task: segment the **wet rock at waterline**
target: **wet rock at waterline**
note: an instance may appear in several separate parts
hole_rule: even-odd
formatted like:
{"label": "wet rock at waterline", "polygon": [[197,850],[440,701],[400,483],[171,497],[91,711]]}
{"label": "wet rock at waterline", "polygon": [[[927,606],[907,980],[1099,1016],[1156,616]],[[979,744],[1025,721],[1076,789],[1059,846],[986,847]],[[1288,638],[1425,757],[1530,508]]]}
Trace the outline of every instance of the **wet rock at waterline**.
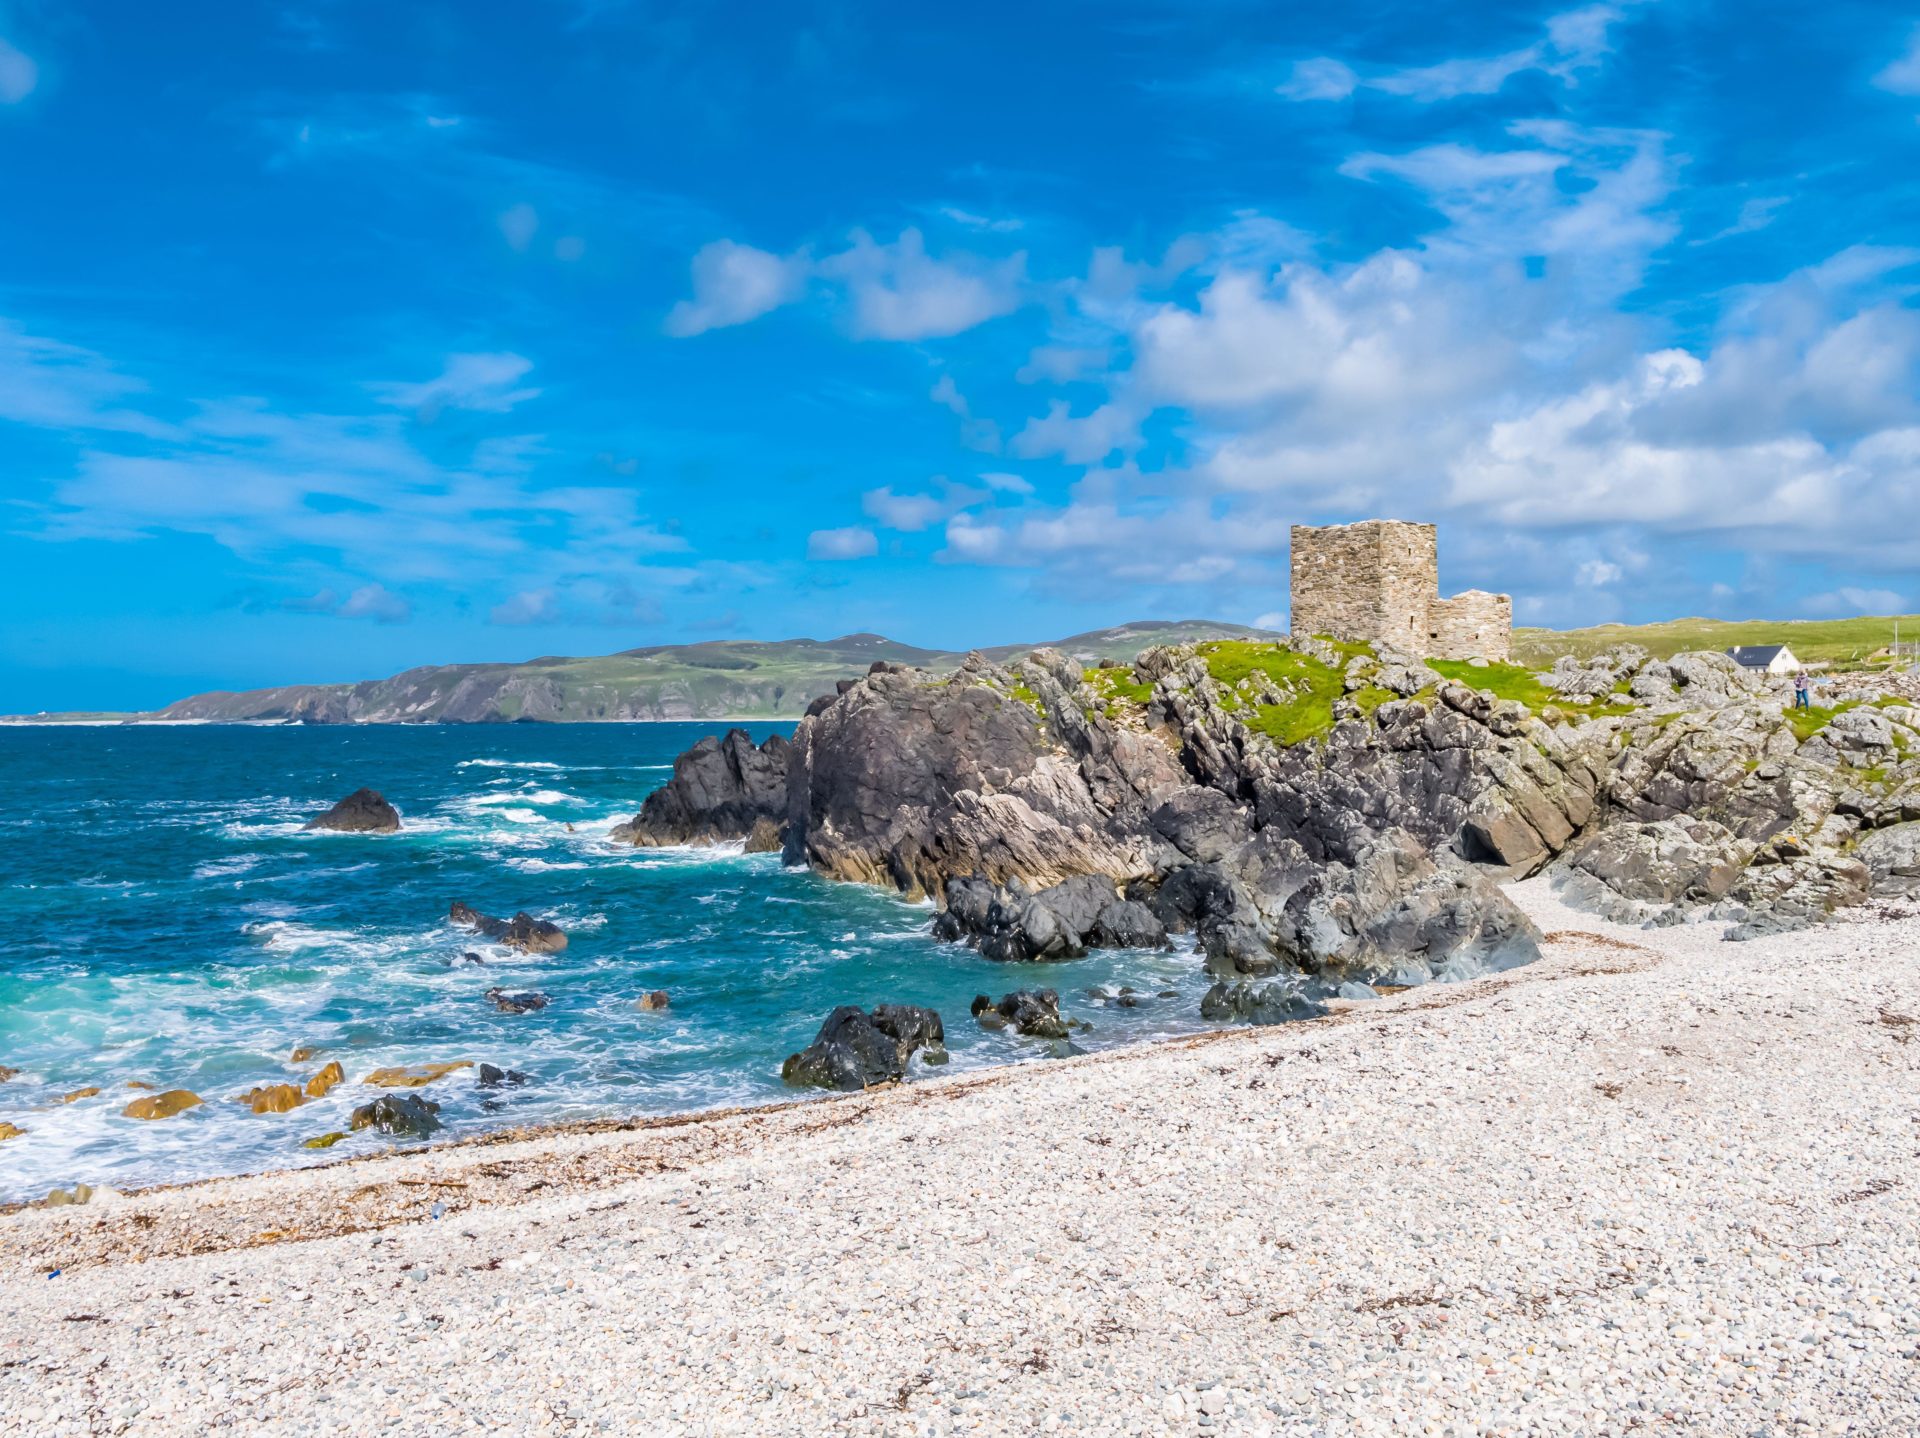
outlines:
{"label": "wet rock at waterline", "polygon": [[256,1115],[287,1113],[308,1101],[300,1089],[289,1083],[258,1086],[243,1094],[235,1096],[235,1102],[245,1105]]}
{"label": "wet rock at waterline", "polygon": [[655,990],[649,992],[636,1001],[635,1007],[643,1011],[652,1012],[662,1012],[670,1007],[670,997],[665,990]]}
{"label": "wet rock at waterline", "polygon": [[500,987],[495,987],[486,991],[484,997],[503,1013],[522,1014],[536,1012],[547,1007],[550,1001],[546,994],[532,991],[517,993],[511,993]]}
{"label": "wet rock at waterline", "polygon": [[304,1091],[309,1098],[321,1098],[334,1087],[345,1081],[345,1072],[339,1061],[332,1061],[317,1072],[307,1081]]}
{"label": "wet rock at waterline", "polygon": [[479,912],[463,902],[456,901],[450,906],[449,921],[469,928],[509,948],[532,954],[558,952],[567,946],[567,936],[557,925],[547,920],[538,919],[523,911],[516,913],[511,920],[502,920]]}
{"label": "wet rock at waterline", "polygon": [[401,1137],[424,1137],[444,1127],[437,1117],[441,1105],[416,1095],[404,1095],[387,1095],[354,1109],[350,1119],[350,1128],[355,1132],[370,1128],[385,1134]]}
{"label": "wet rock at waterline", "polygon": [[132,1101],[122,1110],[123,1116],[148,1121],[168,1118],[204,1103],[200,1097],[188,1090],[176,1089],[149,1095]]}
{"label": "wet rock at waterline", "polygon": [[1201,1017],[1218,1022],[1233,1022],[1266,1025],[1320,1017],[1328,1012],[1324,1005],[1307,997],[1292,985],[1282,982],[1259,984],[1243,981],[1232,983],[1221,981],[1208,990],[1201,1003]]}
{"label": "wet rock at waterline", "polygon": [[[1050,988],[1036,990],[1022,990],[1007,994],[996,1004],[986,995],[979,995],[973,1000],[971,1011],[985,1028],[1010,1028],[1021,1035],[1050,1039],[1066,1039],[1071,1025],[1060,1015],[1058,992]],[[999,1020],[997,1024],[990,1022],[988,1014]]]}
{"label": "wet rock at waterline", "polygon": [[932,1009],[902,1005],[879,1005],[870,1014],[850,1005],[836,1008],[825,1021],[811,1046],[785,1060],[780,1075],[789,1085],[854,1091],[903,1078],[913,1053],[927,1049],[930,1062],[935,1051],[944,1057],[944,1031],[939,1014]]}
{"label": "wet rock at waterline", "polygon": [[339,801],[324,813],[305,823],[305,829],[357,833],[392,833],[402,828],[398,811],[376,791],[363,787]]}
{"label": "wet rock at waterline", "polygon": [[366,1085],[385,1088],[415,1088],[425,1086],[459,1070],[474,1067],[472,1061],[449,1061],[411,1067],[405,1066],[382,1067],[371,1072],[361,1081]]}
{"label": "wet rock at waterline", "polygon": [[490,1063],[483,1062],[479,1065],[477,1075],[477,1085],[484,1088],[516,1087],[526,1084],[530,1076],[516,1069],[502,1069]]}
{"label": "wet rock at waterline", "polygon": [[609,831],[609,839],[642,847],[694,844],[705,845],[745,839],[748,852],[777,851],[783,844],[788,781],[789,741],[776,734],[756,748],[745,730],[733,729],[720,739],[708,735],[676,759],[672,779],[645,799],[639,815]]}

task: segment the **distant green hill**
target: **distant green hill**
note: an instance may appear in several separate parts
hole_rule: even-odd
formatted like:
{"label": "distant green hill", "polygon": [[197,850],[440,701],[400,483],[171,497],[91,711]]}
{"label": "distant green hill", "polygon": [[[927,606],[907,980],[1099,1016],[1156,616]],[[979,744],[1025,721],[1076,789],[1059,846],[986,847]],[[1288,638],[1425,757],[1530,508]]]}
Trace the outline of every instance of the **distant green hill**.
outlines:
{"label": "distant green hill", "polygon": [[[287,686],[241,692],[211,692],[186,698],[153,713],[136,715],[37,716],[87,722],[117,719],[155,721],[361,723],[646,721],[795,718],[819,694],[831,692],[839,681],[864,674],[876,660],[940,669],[956,667],[965,653],[922,649],[867,633],[825,641],[715,641],[689,645],[644,647],[602,657],[548,657],[517,663],[428,666],[361,683]],[[1083,659],[1131,660],[1151,645],[1261,634],[1244,626],[1200,621],[1151,621],[1094,631],[1053,642],[1053,646]],[[984,649],[985,655],[1003,660],[1039,646],[1020,644]]]}
{"label": "distant green hill", "polygon": [[1920,640],[1920,616],[1887,616],[1808,621],[1722,620],[1687,618],[1642,625],[1606,625],[1574,630],[1516,629],[1513,638],[1514,662],[1544,668],[1561,655],[1585,657],[1620,643],[1636,643],[1662,658],[1690,650],[1723,650],[1732,646],[1785,644],[1804,662],[1824,661],[1838,667],[1864,665],[1894,640],[1896,623],[1903,644]]}

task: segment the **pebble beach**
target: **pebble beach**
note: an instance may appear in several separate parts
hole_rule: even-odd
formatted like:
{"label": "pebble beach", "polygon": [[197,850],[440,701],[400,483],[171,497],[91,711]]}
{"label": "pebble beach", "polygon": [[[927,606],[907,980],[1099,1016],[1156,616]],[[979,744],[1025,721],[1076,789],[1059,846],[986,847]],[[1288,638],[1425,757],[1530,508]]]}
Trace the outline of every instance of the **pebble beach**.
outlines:
{"label": "pebble beach", "polygon": [[1227,1030],[1077,1058],[955,1074],[862,1094],[679,1119],[522,1130],[315,1168],[132,1193],[83,1207],[17,1210],[0,1218],[0,1434],[563,1434],[1913,1434],[1920,1416],[1920,917],[1883,910],[1797,934],[1723,943],[1716,927],[1622,928],[1562,908],[1538,880],[1512,893],[1550,936],[1543,961],[1502,975],[1346,1005],[1315,1022]]}

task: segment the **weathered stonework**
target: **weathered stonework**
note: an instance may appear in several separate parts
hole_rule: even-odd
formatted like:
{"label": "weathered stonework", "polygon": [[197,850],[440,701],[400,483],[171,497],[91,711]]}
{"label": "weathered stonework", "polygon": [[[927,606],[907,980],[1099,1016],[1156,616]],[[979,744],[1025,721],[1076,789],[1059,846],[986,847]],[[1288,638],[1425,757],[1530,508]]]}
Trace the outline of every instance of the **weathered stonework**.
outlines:
{"label": "weathered stonework", "polygon": [[1471,590],[1445,600],[1438,595],[1437,537],[1434,525],[1376,520],[1341,526],[1292,528],[1291,606],[1292,631],[1298,639],[1318,634],[1375,644],[1419,657],[1509,659],[1512,602],[1509,596]]}

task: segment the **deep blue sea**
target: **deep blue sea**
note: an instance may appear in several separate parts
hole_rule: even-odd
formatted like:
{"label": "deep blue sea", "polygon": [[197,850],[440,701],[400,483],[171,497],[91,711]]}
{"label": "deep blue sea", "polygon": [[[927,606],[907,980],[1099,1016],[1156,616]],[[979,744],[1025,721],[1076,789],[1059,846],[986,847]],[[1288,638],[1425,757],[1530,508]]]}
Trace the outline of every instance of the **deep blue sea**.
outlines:
{"label": "deep blue sea", "polygon": [[[905,1002],[935,1006],[944,1017],[955,1070],[1045,1058],[1047,1044],[979,1030],[967,1014],[972,995],[1043,983],[1061,990],[1064,1011],[1095,1026],[1077,1042],[1091,1049],[1200,1028],[1201,963],[1191,951],[1106,953],[1062,964],[1001,966],[927,936],[930,907],[783,867],[777,857],[716,850],[639,850],[607,843],[605,832],[669,777],[674,756],[717,725],[559,725],[462,727],[0,727],[0,874],[6,936],[0,946],[0,1063],[21,1072],[0,1086],[0,1117],[27,1132],[0,1145],[0,1202],[82,1182],[123,1187],[326,1161],[390,1142],[364,1133],[317,1154],[301,1140],[345,1126],[349,1111],[375,1094],[357,1081],[377,1066],[471,1059],[527,1072],[525,1087],[488,1092],[466,1070],[426,1087],[453,1135],[533,1122],[676,1112],[788,1098],[777,1071],[837,1003]],[[556,956],[518,957],[444,921],[453,899],[506,918],[521,908],[559,921],[571,944]],[[303,821],[363,784],[381,790],[404,815],[398,836],[303,832]],[[342,1062],[350,1082],[286,1115],[255,1115],[231,1099],[258,1084],[302,1080],[331,1058]],[[131,1081],[196,1091],[206,1105],[165,1121],[123,1118]],[[1120,984],[1181,994],[1133,1010],[1099,1005],[1087,989]],[[482,997],[493,986],[546,992],[552,1005],[537,1014],[505,1015]],[[652,988],[670,992],[668,1013],[639,1012],[634,1000]],[[288,1058],[302,1044],[323,1052],[296,1067]],[[101,1094],[62,1104],[61,1095],[95,1085]]]}

